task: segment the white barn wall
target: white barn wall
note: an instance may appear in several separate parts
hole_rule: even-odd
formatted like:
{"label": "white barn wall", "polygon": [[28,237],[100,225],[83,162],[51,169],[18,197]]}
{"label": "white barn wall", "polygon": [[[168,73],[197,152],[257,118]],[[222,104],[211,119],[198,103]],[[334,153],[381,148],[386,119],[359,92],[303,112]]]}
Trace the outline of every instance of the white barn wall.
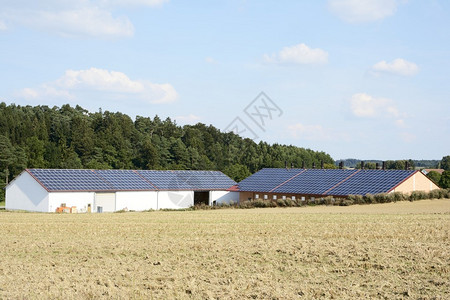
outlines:
{"label": "white barn wall", "polygon": [[55,212],[57,207],[60,207],[62,203],[65,203],[67,207],[75,206],[79,212],[87,212],[88,204],[91,204],[92,212],[94,212],[94,192],[53,192],[49,194],[49,212]]}
{"label": "white barn wall", "polygon": [[194,191],[158,191],[158,209],[175,209],[188,208],[194,205]]}
{"label": "white barn wall", "polygon": [[12,182],[6,188],[6,199],[5,208],[9,210],[22,210],[42,212],[49,212],[49,194],[28,172],[24,172],[20,175]]}
{"label": "white barn wall", "polygon": [[210,191],[210,204],[211,206],[215,200],[217,205],[218,204],[230,204],[231,202],[236,203],[240,202],[239,201],[239,192],[219,191]]}
{"label": "white barn wall", "polygon": [[158,192],[154,191],[138,191],[134,192],[128,191],[126,192],[116,192],[116,210],[121,210],[127,208],[128,210],[141,211],[145,210],[154,209],[154,210],[158,209],[157,203],[158,199]]}

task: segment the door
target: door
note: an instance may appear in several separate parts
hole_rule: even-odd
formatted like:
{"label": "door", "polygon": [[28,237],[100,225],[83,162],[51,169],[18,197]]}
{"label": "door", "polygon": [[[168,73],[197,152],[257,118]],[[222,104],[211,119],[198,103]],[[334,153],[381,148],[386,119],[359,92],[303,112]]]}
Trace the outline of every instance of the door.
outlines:
{"label": "door", "polygon": [[115,210],[116,204],[115,193],[96,193],[95,196],[95,211],[99,212],[114,212]]}

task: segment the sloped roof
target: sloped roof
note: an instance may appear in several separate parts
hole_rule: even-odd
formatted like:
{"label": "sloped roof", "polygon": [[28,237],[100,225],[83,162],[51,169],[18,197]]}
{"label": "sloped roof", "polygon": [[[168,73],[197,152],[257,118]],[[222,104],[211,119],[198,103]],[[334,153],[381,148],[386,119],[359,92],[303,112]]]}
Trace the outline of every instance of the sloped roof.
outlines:
{"label": "sloped roof", "polygon": [[220,171],[192,171],[128,170],[113,170],[59,169],[26,169],[26,171],[48,191],[52,192],[71,191],[146,191],[169,190],[227,190],[237,183],[231,179]]}
{"label": "sloped roof", "polygon": [[362,195],[369,194],[387,193],[418,171],[406,170],[356,170],[334,169],[262,169],[262,170],[243,180],[238,185],[239,191],[277,193],[330,196]]}

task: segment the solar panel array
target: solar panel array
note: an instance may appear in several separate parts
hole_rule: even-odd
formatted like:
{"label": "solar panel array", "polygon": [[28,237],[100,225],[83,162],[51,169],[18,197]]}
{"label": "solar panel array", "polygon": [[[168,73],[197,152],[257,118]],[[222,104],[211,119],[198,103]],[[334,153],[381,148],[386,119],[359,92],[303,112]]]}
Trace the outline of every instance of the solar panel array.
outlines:
{"label": "solar panel array", "polygon": [[132,170],[95,170],[94,172],[100,176],[112,186],[116,190],[137,190],[135,191],[144,190],[155,190],[155,187],[148,182],[143,179],[139,174]]}
{"label": "solar panel array", "polygon": [[90,191],[94,190],[103,191],[108,191],[113,189],[114,187],[90,170],[76,170],[54,169],[28,169],[32,176],[42,183],[48,190],[53,191],[65,190],[66,191],[73,191],[77,190],[82,191]]}
{"label": "solar panel array", "polygon": [[390,191],[397,185],[412,175],[416,171],[404,170],[356,170],[334,169],[262,169],[262,170],[245,179],[238,184],[240,191],[295,194],[312,195],[322,195],[343,196],[352,194],[355,195],[361,195],[383,193]]}
{"label": "solar panel array", "polygon": [[341,182],[345,179],[354,174],[358,170],[348,170],[340,169],[336,170],[318,169],[309,169],[282,185],[271,192],[278,193],[286,193],[309,194],[323,194],[331,188]]}
{"label": "solar panel array", "polygon": [[264,192],[269,192],[281,184],[302,172],[306,170],[302,169],[279,169],[265,168],[247,178],[243,180],[239,183],[239,191]]}
{"label": "solar panel array", "polygon": [[225,190],[237,184],[222,172],[216,171],[156,171],[112,170],[86,170],[64,169],[28,169],[27,171],[49,191],[141,191],[164,190]]}
{"label": "solar panel array", "polygon": [[227,189],[236,184],[235,182],[221,172],[217,171],[169,171],[147,170],[139,170],[138,173],[151,182],[160,190],[198,190],[221,189]]}
{"label": "solar panel array", "polygon": [[362,195],[371,194],[386,193],[411,175],[416,171],[408,170],[362,170],[356,174],[348,181],[344,182],[328,193],[328,194],[337,196],[344,195]]}

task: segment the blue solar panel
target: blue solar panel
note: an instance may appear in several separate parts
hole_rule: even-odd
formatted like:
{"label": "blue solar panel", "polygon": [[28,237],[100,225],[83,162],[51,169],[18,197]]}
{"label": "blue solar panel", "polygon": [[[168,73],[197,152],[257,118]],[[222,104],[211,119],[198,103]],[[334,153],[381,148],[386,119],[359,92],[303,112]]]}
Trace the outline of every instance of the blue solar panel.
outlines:
{"label": "blue solar panel", "polygon": [[58,169],[29,169],[29,172],[38,180],[50,191],[105,191],[114,190],[114,187],[90,170],[80,170]]}
{"label": "blue solar panel", "polygon": [[201,190],[224,189],[228,189],[237,183],[219,171],[169,171],[147,170],[139,170],[138,173],[145,178],[159,189],[164,190]]}
{"label": "blue solar panel", "polygon": [[384,193],[388,192],[415,172],[407,170],[355,170],[327,169],[264,169],[239,182],[239,190],[242,191],[275,193],[284,194],[323,195],[344,196],[352,194],[357,195]]}
{"label": "blue solar panel", "polygon": [[310,195],[321,195],[333,187],[347,178],[354,174],[358,170],[330,169],[309,169],[301,173],[276,189],[271,192],[276,193],[290,193]]}
{"label": "blue solar panel", "polygon": [[155,190],[155,187],[153,186],[135,171],[131,170],[95,170],[94,172],[97,174],[110,184],[116,190]]}
{"label": "blue solar panel", "polygon": [[225,190],[237,184],[224,174],[218,171],[144,171],[122,170],[90,170],[46,169],[28,169],[28,172],[42,184],[48,191],[148,191],[161,189],[164,190]]}
{"label": "blue solar panel", "polygon": [[416,171],[404,170],[361,170],[349,179],[327,193],[329,195],[341,196],[342,195],[360,195],[384,193],[388,192],[397,185],[414,173]]}
{"label": "blue solar panel", "polygon": [[238,185],[240,191],[263,192],[269,192],[277,187],[284,182],[306,170],[303,169],[278,169],[266,168],[261,170],[247,178],[241,181]]}

